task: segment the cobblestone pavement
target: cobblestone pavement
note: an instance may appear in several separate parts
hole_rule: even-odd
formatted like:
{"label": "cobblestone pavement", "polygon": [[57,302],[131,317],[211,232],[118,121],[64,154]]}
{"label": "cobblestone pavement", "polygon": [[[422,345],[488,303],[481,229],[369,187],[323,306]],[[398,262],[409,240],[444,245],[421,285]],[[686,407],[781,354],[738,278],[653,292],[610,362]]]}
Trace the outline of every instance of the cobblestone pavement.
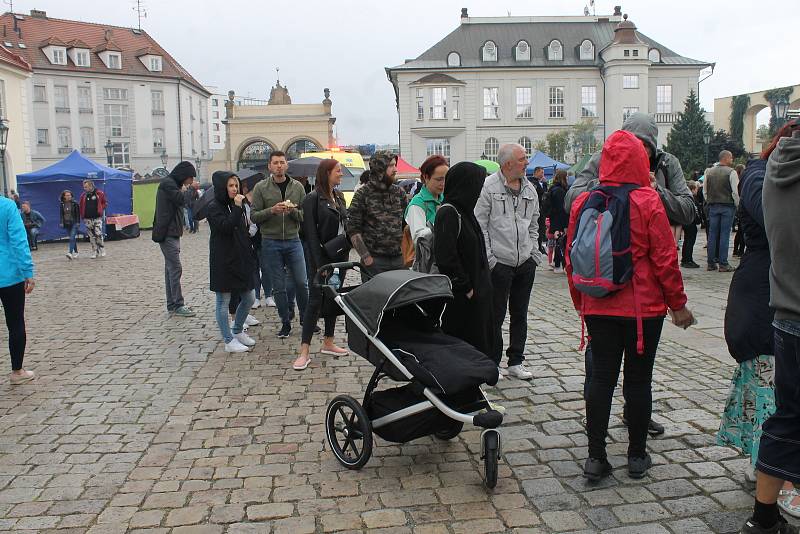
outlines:
{"label": "cobblestone pavement", "polygon": [[[339,359],[317,355],[306,373],[290,370],[300,328],[286,341],[277,340],[274,309],[256,311],[263,324],[250,330],[259,343],[254,353],[227,356],[220,348],[207,281],[207,233],[183,239],[184,293],[199,315],[193,319],[167,319],[163,302],[163,263],[159,252],[146,233],[136,240],[109,243],[107,259],[66,261],[63,244],[43,245],[36,255],[38,285],[28,302],[29,348],[25,363],[41,376],[35,383],[14,387],[0,381],[0,531],[113,533],[127,531],[222,533],[269,532],[295,534],[340,531],[443,533],[526,532],[695,533],[736,531],[749,511],[752,488],[743,481],[748,462],[731,449],[715,446],[714,438],[733,367],[721,341],[722,313],[730,275],[699,270],[686,274],[690,299],[701,323],[687,333],[666,324],[654,377],[655,418],[666,425],[666,437],[648,442],[655,464],[647,478],[634,482],[621,467],[600,486],[589,487],[580,475],[587,445],[583,427],[583,361],[576,349],[581,326],[570,306],[564,276],[538,272],[531,306],[528,357],[536,377],[529,383],[509,378],[487,392],[507,408],[499,483],[493,492],[483,488],[477,430],[468,429],[451,443],[425,438],[401,446],[378,441],[371,461],[360,472],[343,469],[325,448],[323,423],[325,404],[339,392],[360,396],[373,368],[355,355]],[[619,417],[622,402],[616,402],[612,418],[610,458],[615,467],[623,465],[627,437]]]}

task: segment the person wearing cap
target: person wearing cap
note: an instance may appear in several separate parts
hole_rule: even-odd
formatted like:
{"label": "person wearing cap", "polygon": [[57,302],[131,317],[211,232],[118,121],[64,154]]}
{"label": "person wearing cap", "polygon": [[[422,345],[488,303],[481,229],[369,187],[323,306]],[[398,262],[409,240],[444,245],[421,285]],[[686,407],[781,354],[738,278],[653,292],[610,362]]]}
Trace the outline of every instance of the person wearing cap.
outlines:
{"label": "person wearing cap", "polygon": [[176,165],[169,175],[162,179],[157,189],[155,210],[152,233],[152,240],[159,244],[165,260],[165,281],[167,310],[170,315],[182,317],[192,317],[196,314],[185,304],[181,288],[182,265],[180,259],[180,239],[183,233],[183,209],[186,203],[186,197],[185,192],[197,174],[194,165],[187,161],[183,161]]}

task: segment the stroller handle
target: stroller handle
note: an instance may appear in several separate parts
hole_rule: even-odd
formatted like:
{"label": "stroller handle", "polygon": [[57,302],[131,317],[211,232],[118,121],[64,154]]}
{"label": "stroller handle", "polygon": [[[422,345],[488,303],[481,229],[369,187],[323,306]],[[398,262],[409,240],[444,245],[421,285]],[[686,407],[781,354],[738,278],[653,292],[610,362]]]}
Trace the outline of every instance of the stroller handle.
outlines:
{"label": "stroller handle", "polygon": [[324,265],[317,269],[312,282],[316,286],[323,286],[322,279],[322,275],[325,274],[326,280],[335,269],[339,269],[341,273],[342,271],[357,268],[358,271],[362,273],[366,273],[366,268],[359,262],[337,262]]}

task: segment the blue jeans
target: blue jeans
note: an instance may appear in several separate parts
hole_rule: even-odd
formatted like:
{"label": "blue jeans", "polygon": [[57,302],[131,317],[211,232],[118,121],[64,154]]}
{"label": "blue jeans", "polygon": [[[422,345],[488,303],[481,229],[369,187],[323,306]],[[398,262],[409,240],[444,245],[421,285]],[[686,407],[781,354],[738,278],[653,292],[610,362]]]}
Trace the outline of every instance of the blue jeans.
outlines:
{"label": "blue jeans", "polygon": [[79,227],[78,223],[74,224],[67,230],[69,235],[69,250],[68,248],[69,253],[78,253],[77,244],[77,236]]}
{"label": "blue jeans", "polygon": [[301,318],[304,316],[308,300],[308,285],[305,262],[302,244],[299,238],[287,240],[263,239],[262,244],[262,252],[266,257],[269,276],[273,285],[272,291],[281,321],[285,325],[290,323],[290,311],[287,293],[287,273],[289,279],[293,280],[295,288],[295,294]]}
{"label": "blue jeans", "polygon": [[728,251],[731,232],[735,211],[735,206],[732,204],[723,204],[715,203],[709,205],[708,265],[713,267],[717,262],[722,266],[728,266]]}
{"label": "blue jeans", "polygon": [[255,299],[253,289],[239,294],[241,299],[235,314],[233,330],[230,328],[228,316],[228,305],[231,299],[232,293],[216,292],[216,307],[215,314],[218,325],[225,343],[229,343],[233,340],[233,336],[242,332],[244,323]]}
{"label": "blue jeans", "polygon": [[[266,247],[264,245],[265,240],[262,240],[262,245],[259,250],[259,267],[261,276],[260,283],[265,298],[273,297],[273,287],[269,271]],[[284,269],[284,277],[286,281],[286,289],[290,310],[294,309],[296,299],[294,282],[293,278],[287,276]]]}

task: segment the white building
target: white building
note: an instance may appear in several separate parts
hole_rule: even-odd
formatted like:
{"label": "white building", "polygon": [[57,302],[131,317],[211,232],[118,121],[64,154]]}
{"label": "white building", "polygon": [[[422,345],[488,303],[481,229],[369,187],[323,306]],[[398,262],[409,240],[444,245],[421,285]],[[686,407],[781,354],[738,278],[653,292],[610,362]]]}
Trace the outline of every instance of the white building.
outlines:
{"label": "white building", "polygon": [[470,18],[463,8],[460,26],[417,58],[385,70],[395,90],[399,117],[399,141],[403,158],[418,166],[429,154],[440,153],[454,161],[475,160],[482,156],[495,160],[500,144],[517,142],[529,149],[550,132],[568,128],[586,119],[593,119],[597,127],[596,136],[600,141],[620,127],[628,114],[639,111],[653,113],[659,128],[659,143],[663,144],[690,90],[697,90],[700,71],[711,64],[681,56],[637,31],[635,25],[617,9],[612,16]]}
{"label": "white building", "polygon": [[20,56],[10,51],[5,46],[0,46],[0,115],[8,129],[7,144],[3,162],[4,168],[0,170],[0,195],[8,191],[17,189],[16,182],[16,175],[29,172],[31,168],[30,123],[27,105],[30,96],[27,91],[28,81],[32,74],[31,66]]}
{"label": "white building", "polygon": [[154,169],[162,167],[161,156],[166,151],[169,169],[181,160],[210,160],[207,118],[209,93],[145,31],[85,22],[50,18],[44,11],[32,10],[30,16],[7,13],[0,17],[5,28],[4,45],[33,66],[33,76],[28,82],[28,107],[31,123],[32,169],[38,169],[56,162],[76,148],[102,164],[107,164],[106,144],[111,146],[111,164],[116,167],[126,167],[141,175],[150,174]]}

